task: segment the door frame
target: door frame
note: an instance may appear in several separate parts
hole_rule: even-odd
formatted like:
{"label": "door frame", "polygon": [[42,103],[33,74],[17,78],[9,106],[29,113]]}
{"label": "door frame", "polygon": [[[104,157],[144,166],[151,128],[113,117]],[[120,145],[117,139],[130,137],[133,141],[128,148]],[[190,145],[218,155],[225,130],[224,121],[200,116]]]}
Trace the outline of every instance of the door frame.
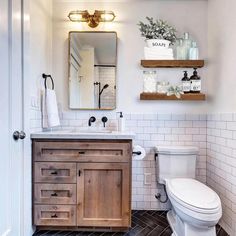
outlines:
{"label": "door frame", "polygon": [[[3,22],[5,27],[4,38],[6,42],[6,49],[4,55],[6,55],[5,66],[7,73],[3,78],[6,82],[7,85],[5,89],[7,94],[6,106],[7,124],[5,124],[6,130],[7,131],[4,137],[9,146],[5,147],[8,151],[4,158],[8,161],[8,166],[4,182],[8,197],[8,202],[6,202],[6,212],[2,212],[6,216],[6,221],[3,230],[3,236],[27,236],[32,234],[25,231],[25,228],[30,228],[31,224],[30,223],[31,215],[25,214],[25,209],[30,207],[29,202],[27,207],[25,207],[27,203],[25,196],[26,191],[24,177],[25,179],[25,160],[29,161],[24,152],[24,148],[28,145],[22,140],[14,141],[12,135],[14,131],[22,131],[29,123],[29,119],[23,115],[30,113],[26,109],[25,102],[28,98],[29,88],[27,93],[25,89],[25,85],[28,84],[29,77],[25,76],[24,68],[26,64],[25,60],[26,56],[24,53],[24,35],[29,32],[29,28],[24,32],[24,28],[28,23],[26,20],[27,16],[24,10],[24,3],[26,3],[30,0],[11,0],[6,2],[3,13]],[[29,6],[27,10],[29,13]],[[29,191],[27,194],[31,195]]]}
{"label": "door frame", "polygon": [[21,0],[22,8],[22,15],[21,13],[22,21],[22,39],[23,37],[22,45],[22,49],[23,57],[22,55],[23,65],[23,79],[22,83],[23,91],[23,129],[27,135],[24,141],[23,146],[23,153],[24,157],[23,166],[23,175],[22,206],[21,217],[22,229],[21,231],[23,236],[33,235],[34,229],[32,222],[32,161],[30,132],[30,118],[31,120],[30,111],[31,106],[30,87],[30,71],[29,67],[30,63],[30,0]]}

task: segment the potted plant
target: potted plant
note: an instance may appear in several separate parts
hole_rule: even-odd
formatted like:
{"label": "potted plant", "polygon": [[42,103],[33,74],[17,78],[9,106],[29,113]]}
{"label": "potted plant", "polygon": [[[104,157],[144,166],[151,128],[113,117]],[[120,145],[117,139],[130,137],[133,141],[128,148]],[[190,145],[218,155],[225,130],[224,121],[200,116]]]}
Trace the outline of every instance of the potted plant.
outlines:
{"label": "potted plant", "polygon": [[176,29],[168,24],[169,23],[163,20],[159,19],[158,18],[155,22],[152,17],[146,17],[148,23],[146,24],[140,21],[138,25],[141,33],[141,36],[145,37],[147,42],[148,47],[162,47],[167,48],[170,46],[168,45],[173,45],[176,40]]}

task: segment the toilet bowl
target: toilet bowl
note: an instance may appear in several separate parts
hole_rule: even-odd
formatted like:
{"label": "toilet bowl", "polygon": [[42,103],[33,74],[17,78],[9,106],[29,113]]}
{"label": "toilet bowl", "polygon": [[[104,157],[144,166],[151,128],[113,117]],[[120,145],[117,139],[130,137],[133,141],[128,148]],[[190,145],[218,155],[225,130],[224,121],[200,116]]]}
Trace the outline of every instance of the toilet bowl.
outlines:
{"label": "toilet bowl", "polygon": [[[215,192],[205,185],[196,180],[188,178],[176,178],[172,179],[166,180],[166,187],[168,196],[170,201],[172,205],[172,210],[168,214],[168,219],[171,225],[175,235],[180,236],[193,236],[197,235],[206,236],[215,236],[215,226],[218,222],[222,215],[222,211],[220,198],[218,196]],[[178,224],[174,224],[173,222],[178,222]]]}
{"label": "toilet bowl", "polygon": [[196,147],[183,146],[167,147],[156,147],[156,157],[157,179],[160,184],[164,184],[166,187],[166,192],[171,203],[172,208],[167,214],[167,218],[173,232],[173,236],[216,236],[215,226],[218,222],[222,215],[222,210],[220,198],[214,191],[204,184],[195,179],[196,160],[198,151]]}

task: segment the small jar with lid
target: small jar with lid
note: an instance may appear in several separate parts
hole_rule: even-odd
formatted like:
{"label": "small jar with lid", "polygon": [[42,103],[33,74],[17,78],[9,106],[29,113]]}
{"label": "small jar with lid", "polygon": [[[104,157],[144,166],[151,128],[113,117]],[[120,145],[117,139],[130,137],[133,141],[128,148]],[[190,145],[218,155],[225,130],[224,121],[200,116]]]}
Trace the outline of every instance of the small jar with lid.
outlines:
{"label": "small jar with lid", "polygon": [[166,94],[167,93],[170,86],[170,83],[166,81],[160,81],[162,82],[158,82],[157,87],[157,93],[164,94]]}
{"label": "small jar with lid", "polygon": [[155,93],[157,88],[156,73],[156,71],[143,71],[143,92],[146,93]]}
{"label": "small jar with lid", "polygon": [[199,75],[198,77],[197,68],[194,68],[194,70],[193,74],[190,78],[191,84],[191,93],[200,93],[201,91],[201,79]]}

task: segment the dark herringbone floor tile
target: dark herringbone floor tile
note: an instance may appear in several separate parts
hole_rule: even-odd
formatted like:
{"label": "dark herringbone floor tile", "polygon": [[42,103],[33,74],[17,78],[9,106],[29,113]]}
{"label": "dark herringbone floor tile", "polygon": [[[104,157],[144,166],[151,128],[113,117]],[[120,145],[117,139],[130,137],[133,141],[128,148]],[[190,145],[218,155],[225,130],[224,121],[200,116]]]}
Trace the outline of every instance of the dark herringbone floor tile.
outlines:
{"label": "dark herringbone floor tile", "polygon": [[[61,231],[36,231],[32,236],[171,236],[172,232],[169,226],[166,216],[166,211],[159,211],[143,210],[141,211],[137,210],[132,210],[132,225],[131,229],[127,232],[122,233],[122,232],[83,232]],[[217,236],[230,236],[217,224],[216,230]]]}

